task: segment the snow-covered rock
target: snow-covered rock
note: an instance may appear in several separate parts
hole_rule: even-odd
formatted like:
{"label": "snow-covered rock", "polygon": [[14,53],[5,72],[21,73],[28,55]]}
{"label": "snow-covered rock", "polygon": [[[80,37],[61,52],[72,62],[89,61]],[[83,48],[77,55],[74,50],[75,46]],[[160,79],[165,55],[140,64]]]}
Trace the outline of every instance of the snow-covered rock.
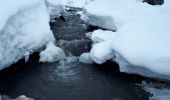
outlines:
{"label": "snow-covered rock", "polygon": [[57,17],[57,18],[61,16],[65,11],[65,6],[64,8],[63,1],[61,0],[45,0],[45,2],[47,6],[49,14],[50,14],[50,18],[52,19]]}
{"label": "snow-covered rock", "polygon": [[61,48],[57,47],[52,43],[49,43],[46,48],[45,50],[40,53],[40,57],[39,61],[42,62],[53,62],[57,61],[62,60],[65,58],[65,53]]}
{"label": "snow-covered rock", "polygon": [[84,53],[80,55],[79,60],[81,62],[87,64],[92,64],[93,62],[93,61],[90,56],[90,53]]}

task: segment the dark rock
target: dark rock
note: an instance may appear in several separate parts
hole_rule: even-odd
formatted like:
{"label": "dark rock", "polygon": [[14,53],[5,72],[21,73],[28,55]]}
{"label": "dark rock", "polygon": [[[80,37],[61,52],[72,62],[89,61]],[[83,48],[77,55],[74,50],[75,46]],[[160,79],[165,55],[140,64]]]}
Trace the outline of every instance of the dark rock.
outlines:
{"label": "dark rock", "polygon": [[152,5],[162,5],[164,2],[164,0],[145,0],[142,2],[146,2]]}

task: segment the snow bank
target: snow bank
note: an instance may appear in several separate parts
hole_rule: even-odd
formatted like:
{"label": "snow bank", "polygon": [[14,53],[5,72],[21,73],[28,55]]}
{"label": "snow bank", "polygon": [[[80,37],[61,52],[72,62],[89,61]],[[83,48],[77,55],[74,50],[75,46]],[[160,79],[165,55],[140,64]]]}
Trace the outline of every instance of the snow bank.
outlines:
{"label": "snow bank", "polygon": [[118,34],[115,40],[113,40],[113,49],[121,55],[122,55],[123,58],[127,60],[127,62],[134,66],[138,66],[143,67],[154,72],[154,73],[158,73],[164,75],[170,75],[170,52],[169,54],[170,49],[169,44],[170,46],[170,37],[169,33],[170,23],[167,21],[162,20],[161,23],[156,22],[147,20],[147,22],[144,22],[140,20],[125,24],[118,32]]}
{"label": "snow bank", "polygon": [[57,47],[52,43],[49,43],[46,48],[45,50],[40,53],[40,57],[39,61],[42,62],[53,62],[57,61],[62,60],[65,58],[65,53],[61,48]]}
{"label": "snow bank", "polygon": [[[115,34],[111,37],[106,38],[102,38],[106,36],[109,35],[105,33],[96,32],[96,34],[90,35],[94,37],[90,39],[96,42],[102,41],[99,39],[103,39],[105,41],[97,44],[92,47],[91,54],[92,60],[99,64],[114,57],[114,54],[116,54],[115,62],[116,60],[120,66],[120,71],[128,73],[134,73],[139,74],[145,76],[160,78],[169,79],[170,73],[170,43],[170,22],[168,21],[170,18],[169,9],[170,1],[166,0],[164,5],[160,6],[152,6],[146,3],[144,3],[134,0],[108,0],[107,2],[104,0],[100,0],[89,3],[86,8],[85,20],[88,24],[111,30],[116,30]],[[96,38],[97,33],[100,35]],[[112,41],[109,44],[110,39]],[[104,24],[100,23],[103,22]]]}
{"label": "snow bank", "polygon": [[65,8],[63,4],[63,1],[61,0],[45,0],[46,6],[47,4],[48,11],[50,15],[51,20],[52,19],[58,17],[59,17],[65,12]]}
{"label": "snow bank", "polygon": [[[153,14],[154,17],[157,17],[157,12],[159,13],[159,11],[156,11],[156,9],[152,6],[148,4],[139,2],[138,0],[138,2],[135,0],[108,0],[107,2],[104,0],[95,0],[97,1],[90,2],[86,7],[85,15],[85,19],[84,19],[86,23],[91,25],[93,26],[97,26],[106,29],[116,31],[125,23],[131,21],[129,20],[145,18],[145,15],[152,14]],[[153,12],[154,10],[155,14]]]}
{"label": "snow bank", "polygon": [[50,29],[49,23],[50,19],[45,2],[42,0],[17,0],[11,1],[1,0],[0,7],[0,47],[1,45],[0,52],[0,70],[11,65],[11,64],[15,63],[20,59],[24,57],[25,57],[26,62],[29,58],[29,55],[34,52],[39,50],[44,46],[50,42],[54,43],[55,39]]}

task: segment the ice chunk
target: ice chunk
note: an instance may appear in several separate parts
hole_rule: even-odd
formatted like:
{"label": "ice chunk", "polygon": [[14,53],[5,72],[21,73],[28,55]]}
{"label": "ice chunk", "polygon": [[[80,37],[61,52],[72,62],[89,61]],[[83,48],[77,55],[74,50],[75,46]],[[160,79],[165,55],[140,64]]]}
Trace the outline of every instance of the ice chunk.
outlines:
{"label": "ice chunk", "polygon": [[45,50],[40,53],[40,57],[39,61],[42,62],[53,62],[61,60],[65,58],[65,54],[63,50],[61,48],[57,47],[52,43],[49,43],[46,48]]}

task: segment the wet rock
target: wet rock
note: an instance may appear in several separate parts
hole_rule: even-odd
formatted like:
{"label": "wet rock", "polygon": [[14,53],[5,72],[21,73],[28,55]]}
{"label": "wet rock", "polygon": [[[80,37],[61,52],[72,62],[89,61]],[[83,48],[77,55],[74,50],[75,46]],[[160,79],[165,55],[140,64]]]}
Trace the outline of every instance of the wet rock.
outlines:
{"label": "wet rock", "polygon": [[146,2],[152,5],[162,5],[164,2],[164,0],[145,0],[142,2]]}

